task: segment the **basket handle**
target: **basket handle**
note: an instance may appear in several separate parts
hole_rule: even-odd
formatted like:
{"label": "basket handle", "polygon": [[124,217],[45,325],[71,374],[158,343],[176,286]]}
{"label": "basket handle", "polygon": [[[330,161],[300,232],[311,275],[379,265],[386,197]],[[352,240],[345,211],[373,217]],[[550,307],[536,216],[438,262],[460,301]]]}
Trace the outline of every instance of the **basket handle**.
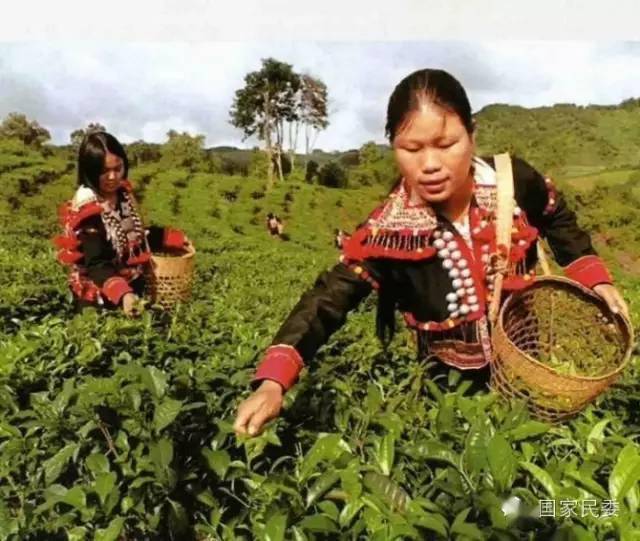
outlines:
{"label": "basket handle", "polygon": [[550,276],[551,272],[547,257],[543,246],[542,239],[538,237],[537,244],[537,251],[538,257],[544,276]]}
{"label": "basket handle", "polygon": [[[505,268],[508,263],[511,244],[511,232],[513,221],[514,199],[513,173],[511,159],[508,152],[494,155],[494,160],[496,172],[497,196],[496,219],[496,241],[499,252],[495,255],[494,263],[499,268]],[[497,319],[499,311],[502,286],[504,276],[503,272],[499,271],[495,274],[493,295],[489,308],[489,321],[493,327]]]}

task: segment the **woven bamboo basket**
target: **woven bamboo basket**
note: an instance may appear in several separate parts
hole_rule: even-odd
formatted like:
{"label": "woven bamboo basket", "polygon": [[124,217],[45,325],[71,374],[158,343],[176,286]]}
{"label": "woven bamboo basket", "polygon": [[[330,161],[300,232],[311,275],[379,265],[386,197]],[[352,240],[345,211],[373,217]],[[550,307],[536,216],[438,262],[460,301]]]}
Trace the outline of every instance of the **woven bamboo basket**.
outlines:
{"label": "woven bamboo basket", "polygon": [[633,328],[624,317],[612,313],[603,299],[591,290],[574,281],[558,276],[544,276],[538,278],[528,287],[509,296],[502,305],[492,336],[494,359],[491,365],[491,387],[507,397],[525,399],[533,415],[546,421],[555,422],[571,417],[613,384],[629,361],[633,342]]}
{"label": "woven bamboo basket", "polygon": [[189,299],[191,295],[196,252],[194,247],[190,244],[182,250],[157,254],[153,254],[147,271],[146,288],[146,295],[153,303],[161,306],[166,309],[171,309],[179,302],[183,302]]}

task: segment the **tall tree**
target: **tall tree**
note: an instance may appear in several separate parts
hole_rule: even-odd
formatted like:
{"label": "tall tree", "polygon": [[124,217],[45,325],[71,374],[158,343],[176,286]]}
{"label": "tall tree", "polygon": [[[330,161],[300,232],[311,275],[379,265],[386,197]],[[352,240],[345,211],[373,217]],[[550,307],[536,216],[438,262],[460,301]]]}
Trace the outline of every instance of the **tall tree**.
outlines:
{"label": "tall tree", "polygon": [[268,155],[268,187],[273,186],[273,162],[275,161],[280,182],[283,178],[281,154],[283,145],[285,124],[296,120],[296,102],[295,98],[300,86],[300,78],[293,70],[291,65],[272,58],[262,59],[262,66],[260,70],[248,73],[244,80],[244,87],[236,91],[230,114],[232,125],[243,130],[245,138],[256,135],[265,145],[265,149]]}
{"label": "tall tree", "polygon": [[319,79],[307,74],[304,74],[300,77],[301,81],[300,87],[299,114],[300,120],[304,127],[305,133],[305,154],[308,155],[315,144],[319,132],[327,128],[329,124],[328,119],[328,94],[326,84]]}
{"label": "tall tree", "polygon": [[0,125],[0,137],[5,138],[15,138],[21,140],[25,145],[32,146],[39,148],[50,139],[50,134],[48,130],[40,125],[36,120],[31,121],[23,114],[15,112],[10,112]]}
{"label": "tall tree", "polygon": [[299,88],[296,94],[294,113],[288,123],[289,158],[293,169],[295,165],[295,158],[301,126],[304,130],[305,142],[305,154],[308,155],[315,142],[320,131],[329,125],[327,108],[328,96],[326,85],[319,79],[303,73],[299,78]]}

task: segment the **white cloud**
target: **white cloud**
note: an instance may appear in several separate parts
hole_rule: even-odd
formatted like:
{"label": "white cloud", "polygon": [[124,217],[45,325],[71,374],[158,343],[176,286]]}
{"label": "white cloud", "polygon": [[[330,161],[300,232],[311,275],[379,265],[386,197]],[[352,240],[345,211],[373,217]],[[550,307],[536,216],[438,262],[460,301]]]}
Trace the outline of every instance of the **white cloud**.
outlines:
{"label": "white cloud", "polygon": [[505,102],[527,106],[550,105],[557,102],[612,104],[640,94],[640,47],[637,42],[614,42],[604,43],[563,41],[437,42],[200,42],[128,43],[95,41],[54,43],[0,43],[0,117],[17,109],[49,128],[56,143],[67,143],[71,130],[97,120],[124,140],[143,138],[150,141],[164,141],[169,128],[207,134],[207,145],[234,144],[242,147],[241,134],[227,122],[234,91],[242,86],[244,74],[260,67],[260,59],[271,56],[293,64],[297,71],[308,71],[326,82],[330,95],[330,127],[318,137],[317,146],[328,150],[358,147],[367,140],[382,141],[387,97],[403,76],[420,67],[441,67],[456,75],[466,87],[475,111],[488,103]]}

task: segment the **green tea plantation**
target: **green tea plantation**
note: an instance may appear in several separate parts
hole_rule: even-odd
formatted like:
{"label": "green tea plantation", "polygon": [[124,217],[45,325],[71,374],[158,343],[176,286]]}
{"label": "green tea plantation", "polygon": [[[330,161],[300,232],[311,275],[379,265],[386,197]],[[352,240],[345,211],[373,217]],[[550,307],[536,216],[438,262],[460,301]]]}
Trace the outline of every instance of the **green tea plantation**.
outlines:
{"label": "green tea plantation", "polygon": [[[211,540],[391,540],[395,539],[514,540],[640,540],[640,366],[635,355],[619,383],[573,420],[554,426],[531,419],[522,403],[509,404],[488,390],[474,390],[462,374],[453,370],[434,376],[431,365],[416,361],[410,333],[400,332],[385,352],[374,335],[375,298],[372,294],[322,350],[286,398],[284,414],[256,439],[238,439],[232,430],[235,409],[248,394],[253,370],[284,317],[318,273],[337,262],[333,228],[352,229],[385,194],[388,184],[339,189],[310,184],[293,175],[267,192],[262,177],[225,175],[207,168],[176,168],[165,162],[140,163],[130,174],[149,223],[179,227],[192,238],[198,250],[193,300],[169,313],[152,307],[137,321],[118,313],[74,315],[63,269],[49,240],[57,231],[57,206],[74,193],[74,156],[65,148],[43,152],[9,141],[0,144],[0,540],[22,541]],[[600,186],[600,172],[590,173],[589,187],[558,178],[630,303],[636,326],[640,315],[640,285],[636,255],[640,242],[639,198],[634,172]],[[265,231],[265,214],[277,212],[285,223],[286,239],[273,238]]]}

